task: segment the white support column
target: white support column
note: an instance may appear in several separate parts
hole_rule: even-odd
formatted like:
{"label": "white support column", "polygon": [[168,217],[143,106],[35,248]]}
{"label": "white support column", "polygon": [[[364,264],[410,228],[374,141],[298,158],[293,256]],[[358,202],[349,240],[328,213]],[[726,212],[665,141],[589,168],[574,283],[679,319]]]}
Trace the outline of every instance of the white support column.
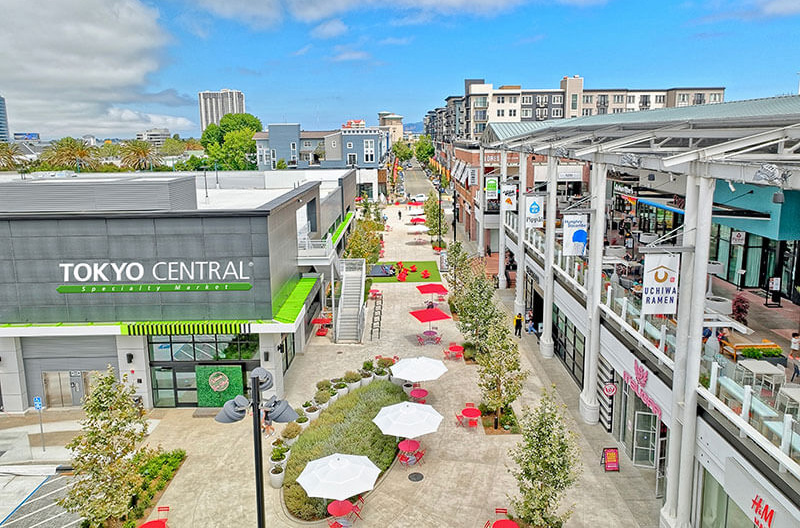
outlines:
{"label": "white support column", "polygon": [[[672,528],[676,526],[677,518],[679,474],[680,468],[682,433],[683,429],[682,416],[685,388],[687,338],[688,334],[692,300],[694,253],[690,251],[683,253],[681,257],[676,339],[673,375],[671,420],[668,443],[665,504],[661,511],[660,524],[662,528]],[[689,174],[686,179],[684,227],[683,225],[682,246],[694,248],[696,237],[698,195],[697,178]]]}
{"label": "white support column", "polygon": [[[501,289],[507,289],[507,281],[505,275],[505,250],[506,246],[504,225],[505,221],[504,215],[506,210],[503,205],[504,201],[501,193],[500,198],[500,223],[498,241],[498,287]],[[500,182],[498,185],[499,191],[502,191],[502,185],[507,179],[507,150],[501,150],[501,167]]]}
{"label": "white support column", "polygon": [[547,182],[548,193],[546,207],[546,220],[544,272],[545,270],[544,285],[543,328],[540,344],[540,352],[543,358],[552,358],[554,354],[554,346],[552,334],[554,291],[554,283],[555,279],[553,268],[555,249],[555,233],[557,198],[557,176],[558,160],[551,151],[548,156],[547,169]]}
{"label": "white support column", "polygon": [[266,397],[274,395],[279,399],[284,397],[285,390],[283,374],[282,355],[279,349],[282,339],[282,334],[278,333],[261,333],[259,336],[259,356],[260,366],[264,368],[272,374],[274,383],[272,388],[265,393]]}
{"label": "white support column", "polygon": [[703,344],[702,337],[704,314],[704,295],[706,282],[712,214],[713,196],[715,180],[707,177],[700,177],[699,182],[695,252],[693,267],[693,292],[698,293],[692,297],[687,349],[685,388],[682,439],[678,488],[678,500],[677,527],[690,528],[693,493],[697,408],[697,388]]}
{"label": "white support column", "polygon": [[331,278],[330,282],[331,288],[331,316],[332,322],[336,318],[335,301],[335,274],[334,265],[332,262],[331,267]]}
{"label": "white support column", "polygon": [[520,153],[519,178],[518,207],[517,214],[518,218],[517,225],[517,232],[518,250],[516,256],[517,267],[515,289],[514,313],[524,313],[525,309],[524,302],[524,292],[526,267],[525,262],[526,258],[525,241],[525,193],[527,185],[527,155],[524,151]]}
{"label": "white support column", "polygon": [[584,355],[584,372],[583,389],[581,393],[579,405],[581,416],[586,423],[595,424],[599,421],[599,403],[597,399],[597,389],[598,367],[600,352],[600,310],[602,290],[602,265],[605,231],[605,200],[607,175],[606,164],[594,162],[592,166],[591,183],[591,202],[593,213],[591,218],[589,248],[589,274],[587,292],[587,313],[589,320],[589,345],[588,354]]}
{"label": "white support column", "polygon": [[1,337],[0,342],[0,390],[2,390],[2,399],[5,411],[11,413],[23,413],[29,406],[29,401],[23,363],[20,337]]}
{"label": "white support column", "polygon": [[134,388],[136,396],[141,396],[144,408],[153,408],[149,362],[146,336],[115,336],[118,362],[118,369],[121,379],[123,375],[127,375],[127,384]]}
{"label": "white support column", "polygon": [[478,256],[485,256],[485,237],[484,214],[486,205],[485,200],[485,182],[484,178],[485,166],[485,151],[484,147],[480,147],[479,157],[478,191],[476,203],[473,213],[475,215],[478,232],[477,236]]}

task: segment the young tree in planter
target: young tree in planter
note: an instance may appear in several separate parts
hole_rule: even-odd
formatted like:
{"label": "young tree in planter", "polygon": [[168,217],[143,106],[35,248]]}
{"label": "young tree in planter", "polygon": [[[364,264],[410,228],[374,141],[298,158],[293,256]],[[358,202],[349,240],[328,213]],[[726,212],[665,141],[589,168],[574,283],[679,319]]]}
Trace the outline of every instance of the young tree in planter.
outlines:
{"label": "young tree in planter", "polygon": [[444,217],[444,212],[440,210],[440,206],[438,197],[438,193],[431,191],[423,206],[426,220],[426,227],[428,227],[428,235],[432,238],[438,241],[439,231],[441,227],[441,236],[447,235],[448,230],[448,224]]}
{"label": "young tree in planter", "polygon": [[380,238],[376,230],[376,226],[375,222],[368,220],[358,220],[355,228],[348,239],[344,254],[345,258],[364,258],[368,264],[373,264],[378,261],[380,249]]}
{"label": "young tree in planter", "polygon": [[478,352],[482,353],[489,351],[488,338],[488,332],[492,326],[505,326],[505,316],[494,304],[494,286],[490,280],[486,278],[484,274],[476,274],[465,287],[463,296],[458,302],[457,306],[459,317],[457,324],[460,331],[466,336],[468,340],[474,343]]}
{"label": "young tree in planter", "polygon": [[476,360],[479,366],[478,373],[479,379],[478,384],[483,402],[491,408],[496,409],[495,414],[499,420],[503,408],[509,405],[521,395],[523,383],[530,373],[521,369],[520,355],[517,343],[511,337],[508,325],[502,324],[490,324],[488,328],[485,344],[485,352],[476,356]]}
{"label": "young tree in planter", "polygon": [[565,491],[573,485],[580,474],[579,452],[574,433],[567,429],[562,412],[562,406],[556,404],[553,394],[543,389],[542,399],[532,411],[526,407],[520,422],[522,440],[508,453],[516,466],[509,469],[519,484],[519,497],[509,497],[517,517],[529,526],[539,528],[561,528],[570,516],[571,509],[558,514],[559,505]]}
{"label": "young tree in planter", "polygon": [[446,277],[450,289],[449,298],[452,305],[458,312],[458,306],[467,291],[467,285],[471,282],[475,275],[468,256],[464,250],[461,241],[456,241],[450,245],[447,256],[448,266]]}
{"label": "young tree in planter", "polygon": [[95,378],[91,392],[84,398],[83,407],[87,418],[81,421],[83,432],[66,446],[73,451],[74,481],[66,496],[58,502],[62,507],[85,518],[91,528],[100,527],[105,523],[109,526],[116,526],[120,523],[119,519],[128,514],[132,497],[140,488],[142,478],[133,457],[141,448],[137,447],[144,438],[147,424],[138,407],[133,401],[134,389],[126,383],[117,381],[114,370],[109,366],[108,370]]}

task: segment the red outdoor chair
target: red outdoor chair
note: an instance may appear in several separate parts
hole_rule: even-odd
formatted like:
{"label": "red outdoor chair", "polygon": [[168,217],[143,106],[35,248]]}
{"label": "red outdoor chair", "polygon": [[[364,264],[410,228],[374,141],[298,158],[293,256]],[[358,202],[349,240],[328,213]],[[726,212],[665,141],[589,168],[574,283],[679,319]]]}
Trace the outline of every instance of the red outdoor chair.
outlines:
{"label": "red outdoor chair", "polygon": [[508,516],[508,510],[505,508],[496,508],[495,510],[496,516],[503,515]]}
{"label": "red outdoor chair", "polygon": [[460,351],[455,353],[455,359],[463,359],[463,352]]}
{"label": "red outdoor chair", "polygon": [[444,358],[449,360],[450,358],[451,360],[451,354],[449,350],[448,349],[444,349],[443,352]]}
{"label": "red outdoor chair", "polygon": [[357,504],[354,504],[351,513],[352,514],[360,520],[363,520],[360,515],[361,509]]}
{"label": "red outdoor chair", "polygon": [[427,403],[426,402],[426,399],[416,399],[416,403],[423,404]]}
{"label": "red outdoor chair", "polygon": [[478,420],[476,419],[469,419],[468,422],[468,426],[470,429],[474,427],[477,432],[478,424]]}
{"label": "red outdoor chair", "polygon": [[409,464],[410,460],[408,456],[402,453],[401,452],[398,456],[398,460],[400,464],[401,465],[405,465],[403,466],[409,467]]}
{"label": "red outdoor chair", "polygon": [[170,510],[170,506],[158,506],[157,509],[158,519],[167,519]]}
{"label": "red outdoor chair", "polygon": [[463,416],[459,414],[457,414],[455,415],[457,422],[457,426],[459,426],[463,427],[464,425],[463,420]]}
{"label": "red outdoor chair", "polygon": [[344,528],[344,526],[342,524],[335,520],[331,520],[330,522],[329,520],[329,528]]}
{"label": "red outdoor chair", "polygon": [[487,521],[483,528],[490,528],[492,523],[491,520],[487,520]]}
{"label": "red outdoor chair", "polygon": [[423,462],[423,457],[425,456],[426,450],[420,450],[413,454],[414,455],[416,459],[417,464],[419,464]]}
{"label": "red outdoor chair", "polygon": [[426,343],[425,344],[425,339],[423,336],[419,335],[417,335],[418,344],[423,347]]}
{"label": "red outdoor chair", "polygon": [[467,408],[475,408],[475,404],[470,402],[469,402],[465,404],[466,409]]}
{"label": "red outdoor chair", "polygon": [[363,505],[365,503],[365,499],[364,499],[363,495],[359,494],[358,497],[357,501],[361,503]]}
{"label": "red outdoor chair", "polygon": [[434,344],[440,344],[442,339],[441,336],[436,336],[434,339]]}

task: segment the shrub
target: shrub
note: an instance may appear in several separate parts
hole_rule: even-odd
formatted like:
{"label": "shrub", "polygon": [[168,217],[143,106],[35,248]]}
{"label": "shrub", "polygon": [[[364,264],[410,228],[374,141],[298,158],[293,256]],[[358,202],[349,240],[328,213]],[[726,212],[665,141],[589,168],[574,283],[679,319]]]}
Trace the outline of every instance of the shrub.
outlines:
{"label": "shrub", "polygon": [[387,370],[383,368],[378,368],[373,372],[378,376],[383,376],[387,374]]}
{"label": "shrub", "polygon": [[327,516],[325,499],[309,498],[296,480],[308,462],[334,453],[354,454],[368,456],[383,472],[391,465],[397,450],[394,438],[382,434],[372,420],[382,407],[408,400],[402,388],[387,381],[375,381],[368,386],[340,398],[329,406],[303,433],[293,445],[292,454],[287,464],[284,485],[284,500],[289,511],[295,517],[305,520],[320,520]]}
{"label": "shrub", "polygon": [[269,470],[273,474],[279,474],[283,473],[284,469],[282,466],[278,465],[279,466],[275,466]]}
{"label": "shrub", "polygon": [[372,360],[365,360],[362,366],[362,370],[367,371],[373,371],[374,367],[374,364]]}
{"label": "shrub", "polygon": [[343,382],[339,381],[341,382],[336,383],[334,386],[335,389],[343,389],[347,388],[347,385]]}
{"label": "shrub", "polygon": [[343,381],[346,383],[351,383],[360,382],[361,378],[361,376],[358,372],[354,371],[347,371],[343,377]]}
{"label": "shrub", "polygon": [[394,360],[391,358],[383,357],[377,360],[377,366],[383,369],[386,369],[390,367],[394,364]]}
{"label": "shrub", "polygon": [[314,397],[314,401],[318,404],[324,404],[329,401],[331,396],[329,390],[321,390],[316,393]]}
{"label": "shrub", "polygon": [[303,415],[301,415],[295,420],[298,424],[303,423],[305,423],[309,421],[309,419],[307,416]]}
{"label": "shrub", "polygon": [[360,373],[361,378],[365,378],[363,379],[369,378],[372,376],[372,372],[368,370],[362,370]]}
{"label": "shrub", "polygon": [[288,448],[281,446],[273,448],[272,453],[270,457],[272,461],[280,461],[286,458],[286,453],[288,450]]}
{"label": "shrub", "polygon": [[760,359],[763,357],[778,357],[782,356],[782,349],[778,347],[772,348],[746,347],[741,350],[740,355],[744,357],[755,359]]}
{"label": "shrub", "polygon": [[306,411],[309,413],[313,413],[319,410],[319,408],[315,406],[311,405],[313,406],[307,408]]}
{"label": "shrub", "polygon": [[317,382],[316,386],[317,390],[321,390],[330,388],[332,383],[328,380],[321,380]]}
{"label": "shrub", "polygon": [[731,311],[732,309],[731,317],[738,322],[746,325],[750,305],[749,302],[741,292],[733,298]]}
{"label": "shrub", "polygon": [[292,423],[287,424],[283,431],[281,436],[286,439],[290,439],[295,438],[299,435],[302,429],[297,423],[292,422]]}

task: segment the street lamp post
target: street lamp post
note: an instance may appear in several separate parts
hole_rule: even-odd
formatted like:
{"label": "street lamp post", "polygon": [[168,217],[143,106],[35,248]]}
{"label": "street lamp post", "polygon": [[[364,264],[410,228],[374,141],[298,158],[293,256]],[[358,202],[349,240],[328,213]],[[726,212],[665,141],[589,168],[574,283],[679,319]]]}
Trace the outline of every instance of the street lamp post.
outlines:
{"label": "street lamp post", "polygon": [[269,424],[273,421],[284,423],[295,420],[298,415],[285,400],[278,400],[273,396],[263,403],[260,400],[261,392],[267,390],[273,386],[273,376],[265,369],[261,367],[255,367],[251,373],[251,400],[240,394],[233,399],[227,401],[214,419],[219,423],[232,423],[240,421],[246,416],[248,408],[252,408],[253,420],[253,433],[257,514],[257,528],[265,528],[264,495],[263,462],[261,436],[261,409],[267,411],[266,420]]}
{"label": "street lamp post", "polygon": [[456,187],[454,182],[452,183],[453,187],[453,242],[456,242],[457,222],[458,209],[457,198],[457,192]]}
{"label": "street lamp post", "polygon": [[437,221],[438,229],[438,245],[441,249],[442,245],[441,229],[442,215],[442,188],[441,183],[438,187],[438,223]]}

